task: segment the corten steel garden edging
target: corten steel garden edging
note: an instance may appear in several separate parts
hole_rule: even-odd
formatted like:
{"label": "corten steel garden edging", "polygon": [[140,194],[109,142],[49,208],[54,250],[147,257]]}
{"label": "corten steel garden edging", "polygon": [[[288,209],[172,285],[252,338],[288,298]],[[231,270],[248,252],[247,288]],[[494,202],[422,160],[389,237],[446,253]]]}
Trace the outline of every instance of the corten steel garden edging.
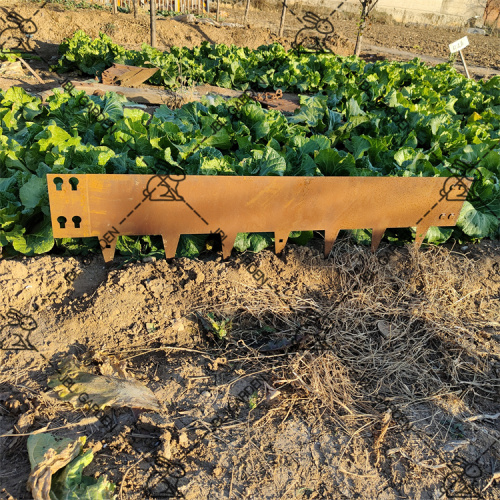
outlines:
{"label": "corten steel garden edging", "polygon": [[152,175],[102,174],[47,174],[53,233],[54,238],[74,238],[99,237],[105,262],[113,260],[118,235],[162,235],[167,259],[175,257],[180,234],[206,234],[218,232],[222,235],[223,255],[229,257],[238,232],[275,232],[275,251],[279,253],[283,250],[291,231],[325,230],[325,255],[329,255],[340,229],[372,229],[372,251],[376,250],[387,228],[417,227],[415,245],[419,248],[430,226],[454,226],[472,183],[473,178],[441,177],[320,177]]}

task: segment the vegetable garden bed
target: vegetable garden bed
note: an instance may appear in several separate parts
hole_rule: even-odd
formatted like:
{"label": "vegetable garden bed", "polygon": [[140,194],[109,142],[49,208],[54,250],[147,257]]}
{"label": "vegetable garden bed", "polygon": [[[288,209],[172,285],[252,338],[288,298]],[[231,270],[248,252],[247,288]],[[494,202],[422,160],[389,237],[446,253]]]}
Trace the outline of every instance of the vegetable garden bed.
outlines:
{"label": "vegetable garden bed", "polygon": [[[256,102],[248,102],[238,110],[222,98],[190,103],[175,111],[161,105],[152,116],[138,109],[123,109],[124,98],[114,93],[90,97],[93,104],[101,108],[106,120],[98,121],[79,101],[81,94],[58,93],[47,100],[47,106],[17,87],[0,94],[0,242],[4,255],[45,253],[53,249],[46,180],[46,173],[76,173],[311,176],[472,176],[476,179],[457,221],[457,228],[432,228],[426,241],[441,244],[453,236],[463,241],[499,236],[500,198],[500,77],[478,82],[467,79],[446,64],[430,68],[417,60],[407,63],[382,62],[366,63],[354,57],[343,58],[332,55],[299,55],[276,44],[255,50],[206,44],[196,49],[174,48],[168,54],[145,46],[141,52],[127,51],[104,36],[92,41],[79,31],[61,46],[60,69],[76,69],[94,76],[114,62],[142,66],[148,61],[161,69],[149,82],[174,88],[179,62],[190,80],[238,89],[297,91],[312,94],[300,96],[301,108],[290,117],[273,110],[264,110]],[[137,239],[122,237],[116,247],[122,251],[160,252],[161,243],[153,238]],[[240,235],[236,249],[258,251],[273,242],[270,234],[248,235]],[[176,255],[195,256],[205,247],[205,236],[183,236]],[[92,244],[70,239],[57,240],[59,251],[78,252]],[[388,234],[392,240],[410,241],[412,232],[405,230]],[[366,238],[366,231],[353,231],[359,242]],[[211,127],[216,120],[224,125],[214,134]],[[311,235],[293,235],[302,243]]]}

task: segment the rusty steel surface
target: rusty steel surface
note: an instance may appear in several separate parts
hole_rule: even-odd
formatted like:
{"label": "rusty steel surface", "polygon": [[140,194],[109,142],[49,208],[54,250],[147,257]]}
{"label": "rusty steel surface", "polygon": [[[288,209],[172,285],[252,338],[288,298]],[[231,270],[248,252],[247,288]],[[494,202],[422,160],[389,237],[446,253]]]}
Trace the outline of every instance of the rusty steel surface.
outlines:
{"label": "rusty steel surface", "polygon": [[[267,93],[268,98],[266,101],[266,94],[258,94],[254,93],[255,101],[261,103],[265,108],[279,110],[279,111],[293,113],[295,110],[300,108],[299,103],[299,98],[297,94],[287,93],[281,93],[281,91],[277,91],[274,93]],[[205,84],[194,87],[192,94],[185,96],[187,101],[200,101],[204,95],[220,95],[226,99],[235,98],[239,98],[245,93],[233,90]],[[250,99],[250,94],[248,94]]]}
{"label": "rusty steel surface", "polygon": [[268,93],[270,92],[262,93],[256,93],[250,94],[250,98],[259,103],[267,109],[271,108],[279,108],[278,104],[274,104],[269,101],[275,101],[282,100],[283,96],[283,92],[279,89],[274,93]]}
{"label": "rusty steel surface", "polygon": [[162,235],[167,259],[174,257],[181,234],[199,234],[220,233],[224,258],[229,256],[238,232],[275,232],[275,250],[278,254],[284,247],[291,231],[325,230],[325,255],[329,255],[340,229],[372,229],[372,251],[376,250],[387,228],[417,227],[415,245],[420,246],[429,227],[455,225],[473,179],[450,177],[399,178],[395,177],[313,177],[142,175],[106,174],[47,174],[53,234],[56,238],[98,237],[105,261],[110,262],[114,256],[117,237],[121,235]]}
{"label": "rusty steel surface", "polygon": [[113,66],[106,70],[102,74],[102,83],[106,85],[115,85],[119,84],[125,86],[130,85],[128,86],[138,85],[144,82],[158,71],[158,68],[145,68],[118,64],[114,63]]}

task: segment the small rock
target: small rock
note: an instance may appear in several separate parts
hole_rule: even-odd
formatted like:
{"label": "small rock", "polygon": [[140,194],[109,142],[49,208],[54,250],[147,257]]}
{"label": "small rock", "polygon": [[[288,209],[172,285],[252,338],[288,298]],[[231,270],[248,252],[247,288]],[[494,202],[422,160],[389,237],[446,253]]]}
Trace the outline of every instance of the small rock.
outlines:
{"label": "small rock", "polygon": [[467,33],[472,34],[485,35],[487,34],[486,30],[478,28],[468,28]]}
{"label": "small rock", "polygon": [[0,64],[0,74],[4,74],[6,76],[13,75],[17,75],[24,74],[24,71],[19,61],[15,61],[17,62],[5,62]]}
{"label": "small rock", "polygon": [[170,460],[172,458],[172,454],[171,445],[172,436],[170,432],[165,430],[160,438],[162,444],[160,453],[166,460]]}
{"label": "small rock", "polygon": [[213,475],[218,479],[219,479],[225,475],[226,470],[223,468],[219,466],[217,466],[213,471]]}
{"label": "small rock", "polygon": [[208,391],[203,391],[201,394],[202,397],[208,397],[212,394]]}
{"label": "small rock", "polygon": [[21,404],[18,400],[13,398],[13,399],[7,401],[5,405],[6,406],[8,410],[17,415],[21,410]]}
{"label": "small rock", "polygon": [[465,246],[461,247],[461,250],[464,251],[468,249],[468,246]]}
{"label": "small rock", "polygon": [[454,441],[450,441],[443,446],[443,450],[446,452],[453,452],[460,448],[469,444],[469,440],[452,440]]}
{"label": "small rock", "polygon": [[173,17],[173,20],[190,23],[194,23],[195,21],[196,20],[194,15],[192,14],[184,14],[186,15],[181,15]]}
{"label": "small rock", "polygon": [[156,262],[156,257],[148,256],[142,259],[144,263],[155,262]]}
{"label": "small rock", "polygon": [[155,431],[155,428],[165,429],[165,428],[174,426],[173,422],[167,417],[161,415],[157,413],[150,413],[146,414],[142,412],[139,418],[139,426],[149,432]]}
{"label": "small rock", "polygon": [[187,434],[183,432],[179,436],[179,446],[183,448],[187,448],[189,445],[189,440]]}
{"label": "small rock", "polygon": [[92,445],[93,454],[94,453],[96,453],[100,451],[103,447],[103,443],[101,441],[97,441],[96,443]]}
{"label": "small rock", "polygon": [[398,328],[393,325],[389,322],[384,320],[381,320],[377,321],[377,327],[381,334],[386,338],[396,337],[402,334],[403,332]]}
{"label": "small rock", "polygon": [[225,365],[227,362],[227,358],[223,357],[219,358],[218,358],[212,363],[207,364],[212,371],[217,371],[219,368],[219,364]]}
{"label": "small rock", "polygon": [[183,322],[182,319],[181,319],[174,322],[173,321],[172,328],[180,332],[185,330],[185,327]]}

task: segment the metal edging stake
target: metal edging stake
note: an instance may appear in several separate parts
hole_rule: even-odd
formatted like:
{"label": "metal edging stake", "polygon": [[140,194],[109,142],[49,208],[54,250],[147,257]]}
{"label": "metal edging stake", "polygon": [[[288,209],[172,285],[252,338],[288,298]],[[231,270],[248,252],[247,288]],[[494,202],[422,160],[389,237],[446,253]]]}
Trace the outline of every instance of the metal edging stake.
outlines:
{"label": "metal edging stake", "polygon": [[470,76],[468,68],[466,64],[465,58],[461,49],[459,52],[463,65],[464,66],[467,78],[470,79]]}

